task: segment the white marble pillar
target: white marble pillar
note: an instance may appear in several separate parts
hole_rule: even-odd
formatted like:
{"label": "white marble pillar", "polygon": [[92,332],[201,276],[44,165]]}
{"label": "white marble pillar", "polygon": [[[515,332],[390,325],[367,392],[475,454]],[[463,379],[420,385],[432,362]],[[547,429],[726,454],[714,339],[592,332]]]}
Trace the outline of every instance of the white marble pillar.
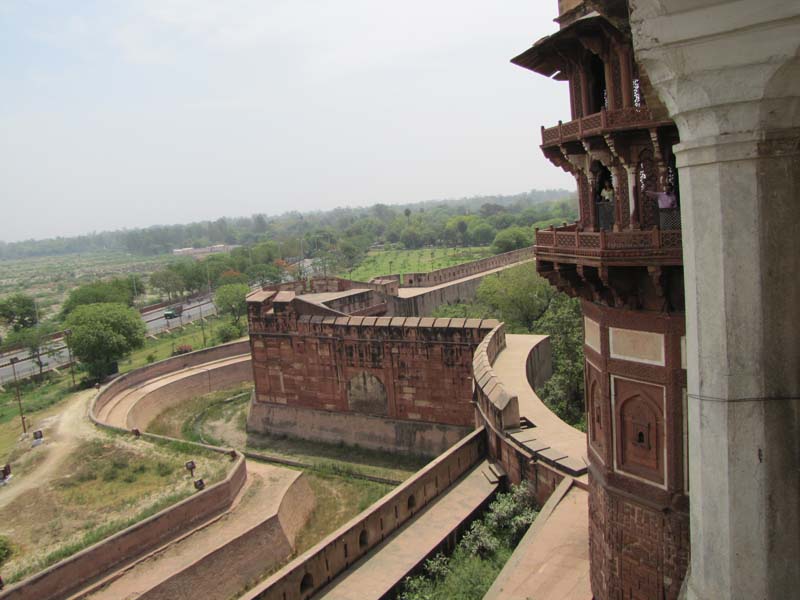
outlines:
{"label": "white marble pillar", "polygon": [[631,22],[637,58],[678,126],[682,143],[675,149],[680,175],[686,304],[691,526],[691,565],[685,593],[689,599],[785,599],[800,594],[800,235],[793,233],[800,225],[800,3],[795,0],[694,0],[639,0],[631,5]]}

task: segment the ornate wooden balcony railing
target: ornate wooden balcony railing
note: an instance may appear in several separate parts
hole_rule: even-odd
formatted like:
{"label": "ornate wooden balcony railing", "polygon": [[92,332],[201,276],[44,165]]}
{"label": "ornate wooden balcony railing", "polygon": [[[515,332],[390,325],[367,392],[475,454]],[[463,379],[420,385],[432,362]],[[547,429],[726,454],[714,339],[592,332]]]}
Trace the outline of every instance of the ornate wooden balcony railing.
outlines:
{"label": "ornate wooden balcony railing", "polygon": [[578,140],[595,135],[601,135],[610,131],[641,128],[656,124],[650,111],[647,107],[629,107],[610,111],[606,110],[564,123],[560,122],[556,126],[548,128],[542,127],[542,146],[548,146],[559,145],[565,142]]}
{"label": "ornate wooden balcony railing", "polygon": [[561,257],[614,258],[627,259],[660,257],[680,260],[682,254],[682,238],[680,230],[666,230],[654,229],[650,230],[602,231],[593,232],[580,230],[573,224],[567,226],[536,231],[536,251],[537,259],[549,257]]}

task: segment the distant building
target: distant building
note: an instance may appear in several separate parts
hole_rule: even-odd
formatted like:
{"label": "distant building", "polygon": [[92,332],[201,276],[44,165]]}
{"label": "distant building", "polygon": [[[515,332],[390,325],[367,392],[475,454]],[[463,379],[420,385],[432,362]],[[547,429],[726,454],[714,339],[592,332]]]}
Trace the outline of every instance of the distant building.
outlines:
{"label": "distant building", "polygon": [[226,253],[241,246],[237,245],[217,244],[201,248],[195,248],[191,247],[175,249],[171,250],[174,256],[189,256],[199,260],[211,254]]}

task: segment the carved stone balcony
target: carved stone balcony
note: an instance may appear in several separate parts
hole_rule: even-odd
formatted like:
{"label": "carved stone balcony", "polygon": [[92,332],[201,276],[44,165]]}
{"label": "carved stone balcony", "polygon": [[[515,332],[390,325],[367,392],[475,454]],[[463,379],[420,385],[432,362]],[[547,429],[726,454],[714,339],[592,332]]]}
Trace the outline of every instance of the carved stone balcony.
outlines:
{"label": "carved stone balcony", "polygon": [[662,122],[655,120],[650,111],[645,105],[641,107],[631,107],[614,110],[605,110],[580,118],[548,128],[542,127],[542,147],[559,146],[566,142],[577,141],[593,136],[601,136],[610,132],[634,129],[647,129],[664,125],[671,125],[669,121]]}
{"label": "carved stone balcony", "polygon": [[662,230],[584,231],[574,224],[537,231],[535,250],[537,272],[559,289],[571,295],[611,306],[657,310],[667,306],[682,310],[683,306],[681,230]]}
{"label": "carved stone balcony", "polygon": [[575,224],[559,227],[536,231],[535,251],[537,259],[558,262],[567,262],[598,266],[602,263],[619,266],[646,264],[680,265],[682,261],[681,230],[661,230],[655,228],[651,230],[600,231],[592,232],[579,230]]}

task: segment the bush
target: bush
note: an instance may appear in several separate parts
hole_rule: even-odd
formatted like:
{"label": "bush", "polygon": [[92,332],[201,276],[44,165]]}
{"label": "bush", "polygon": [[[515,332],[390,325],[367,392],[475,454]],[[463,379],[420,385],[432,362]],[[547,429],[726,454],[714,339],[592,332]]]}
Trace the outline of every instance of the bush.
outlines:
{"label": "bush", "polygon": [[218,326],[216,333],[217,338],[220,343],[226,343],[236,339],[242,335],[242,331],[240,327],[233,323],[226,323]]}
{"label": "bush", "polygon": [[146,364],[150,364],[154,363],[157,359],[156,355],[153,353],[151,353],[146,356],[145,360]]}
{"label": "bush", "polygon": [[474,521],[450,558],[440,554],[427,561],[424,568],[425,574],[408,578],[404,582],[400,600],[481,600],[524,533],[533,521],[537,513],[533,507],[533,498],[530,488],[525,484],[511,487],[510,492],[497,496],[482,519]]}
{"label": "bush", "polygon": [[13,553],[11,542],[7,536],[0,535],[0,566],[4,563],[10,558]]}
{"label": "bush", "polygon": [[183,344],[176,347],[171,355],[176,356],[193,352],[193,347],[188,344]]}

